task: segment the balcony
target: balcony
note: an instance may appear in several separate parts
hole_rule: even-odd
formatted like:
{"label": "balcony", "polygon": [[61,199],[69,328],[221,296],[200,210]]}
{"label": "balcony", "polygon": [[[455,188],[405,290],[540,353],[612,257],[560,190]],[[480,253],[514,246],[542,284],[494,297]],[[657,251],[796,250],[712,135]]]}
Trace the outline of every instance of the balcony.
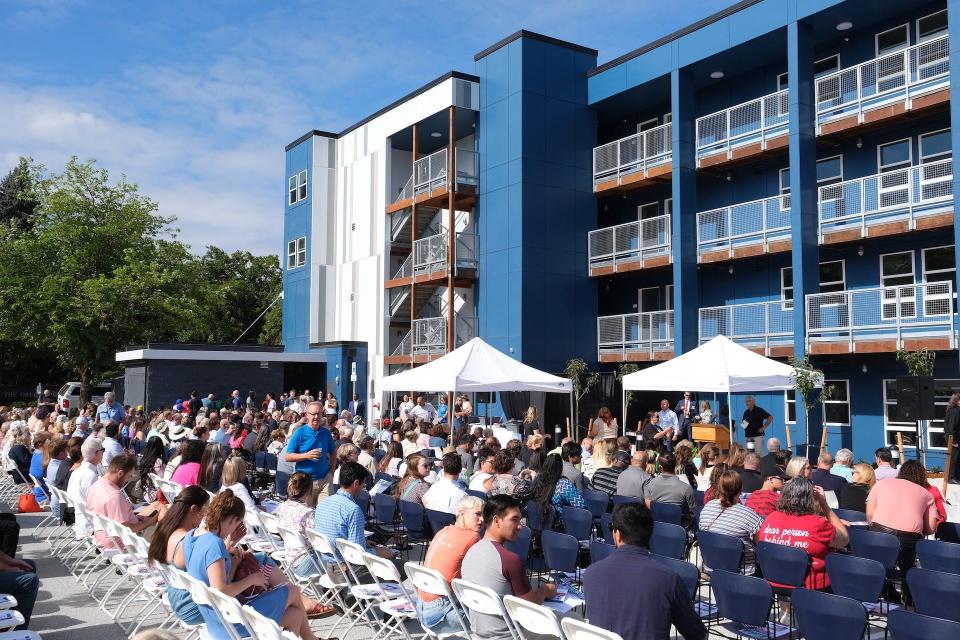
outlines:
{"label": "balcony", "polygon": [[598,340],[598,361],[603,362],[634,362],[672,359],[674,352],[674,311],[668,310],[641,313],[599,317],[597,322]]}
{"label": "balcony", "polygon": [[788,145],[788,124],[789,114],[788,91],[782,90],[697,119],[696,123],[697,157],[697,168],[713,166],[726,162],[740,160],[770,150],[783,148]]}
{"label": "balcony", "polygon": [[594,191],[625,190],[636,188],[656,179],[670,179],[672,168],[672,125],[668,123],[594,148],[593,161]]}
{"label": "balcony", "polygon": [[448,179],[448,148],[443,149],[416,160],[413,164],[413,172],[393,202],[387,206],[387,214],[405,209],[414,203],[441,206],[451,187],[457,192],[473,197],[479,182],[479,172],[478,153],[469,149],[455,148],[454,161],[454,174],[457,181],[452,185]]}
{"label": "balcony", "polygon": [[[420,283],[446,278],[450,267],[448,258],[449,234],[444,232],[416,240],[413,245],[413,250],[396,271],[385,283],[386,288],[407,286],[413,281]],[[476,272],[479,262],[479,243],[477,234],[461,232],[456,234],[456,249],[454,271],[454,277],[472,276]]]}
{"label": "balcony", "polygon": [[820,187],[819,192],[819,231],[821,245],[853,240],[949,226],[953,224],[953,181],[952,158]]}
{"label": "balcony", "polygon": [[930,108],[949,101],[949,37],[944,36],[899,51],[881,56],[855,66],[818,78],[816,84],[817,134],[822,135],[837,133],[850,128],[902,115],[908,111]]}
{"label": "balcony", "polygon": [[670,216],[669,214],[592,231],[588,235],[588,270],[590,276],[598,276],[668,265],[672,260],[671,247]]}
{"label": "balcony", "polygon": [[[448,349],[447,338],[447,317],[433,317],[414,320],[412,328],[412,352],[415,360],[422,358],[428,359],[447,353]],[[455,318],[455,342],[454,349],[464,344],[478,335],[478,319],[474,316],[464,316],[457,314]]]}
{"label": "balcony", "polygon": [[701,345],[718,335],[723,335],[740,344],[768,357],[784,357],[793,355],[793,311],[790,301],[776,300],[771,301],[704,308],[699,310],[699,333]]}
{"label": "balcony", "polygon": [[697,216],[698,263],[706,263],[790,250],[791,246],[791,199],[787,194],[701,212]]}
{"label": "balcony", "polygon": [[950,350],[958,348],[955,328],[954,296],[952,280],[885,287],[878,287],[808,295],[806,299],[806,337],[808,353],[814,354],[865,353],[892,352],[902,348],[913,350],[924,348],[935,350]]}

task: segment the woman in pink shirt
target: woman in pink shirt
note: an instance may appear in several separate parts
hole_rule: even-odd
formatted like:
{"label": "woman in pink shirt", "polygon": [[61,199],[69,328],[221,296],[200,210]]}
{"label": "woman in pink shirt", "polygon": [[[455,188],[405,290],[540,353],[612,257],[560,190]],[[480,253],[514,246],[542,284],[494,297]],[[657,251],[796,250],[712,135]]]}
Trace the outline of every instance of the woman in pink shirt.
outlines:
{"label": "woman in pink shirt", "polygon": [[170,480],[185,487],[198,484],[198,479],[200,471],[200,462],[202,458],[205,447],[205,443],[200,440],[191,440],[186,442],[179,466],[175,470]]}

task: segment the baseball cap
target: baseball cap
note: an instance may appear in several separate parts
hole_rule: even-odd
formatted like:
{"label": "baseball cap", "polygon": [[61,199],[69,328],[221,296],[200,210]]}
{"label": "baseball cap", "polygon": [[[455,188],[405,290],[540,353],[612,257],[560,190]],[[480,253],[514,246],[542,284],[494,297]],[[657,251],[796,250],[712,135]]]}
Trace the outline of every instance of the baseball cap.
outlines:
{"label": "baseball cap", "polygon": [[618,450],[615,455],[615,459],[620,462],[627,465],[631,464],[631,456],[629,452],[621,450]]}
{"label": "baseball cap", "polygon": [[775,471],[768,471],[762,474],[762,479],[765,480],[768,478],[779,478],[785,482],[788,480],[785,472],[779,469]]}

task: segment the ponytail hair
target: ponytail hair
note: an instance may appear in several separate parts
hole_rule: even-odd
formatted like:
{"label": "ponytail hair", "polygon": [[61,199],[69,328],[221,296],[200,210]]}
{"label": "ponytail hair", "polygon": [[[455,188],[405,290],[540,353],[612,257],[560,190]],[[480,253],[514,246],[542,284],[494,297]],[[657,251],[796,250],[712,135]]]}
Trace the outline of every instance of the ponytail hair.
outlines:
{"label": "ponytail hair", "polygon": [[735,504],[742,490],[742,480],[740,475],[734,471],[725,471],[720,476],[716,484],[717,492],[716,496],[720,501],[721,509],[724,510]]}
{"label": "ponytail hair", "polygon": [[196,508],[202,511],[210,500],[209,494],[199,486],[191,485],[184,488],[169,507],[151,539],[148,554],[148,563],[167,563],[167,546],[170,535],[182,525],[191,508]]}

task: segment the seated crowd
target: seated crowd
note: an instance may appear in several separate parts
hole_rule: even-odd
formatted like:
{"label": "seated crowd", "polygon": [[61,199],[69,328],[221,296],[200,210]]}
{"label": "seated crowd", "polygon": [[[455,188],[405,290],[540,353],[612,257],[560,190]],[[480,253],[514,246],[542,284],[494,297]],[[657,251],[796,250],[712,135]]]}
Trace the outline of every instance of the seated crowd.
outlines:
{"label": "seated crowd", "polygon": [[[405,397],[395,416],[377,416],[369,424],[349,411],[341,411],[331,394],[324,400],[293,392],[258,403],[252,393],[243,402],[236,390],[224,408],[196,393],[172,409],[147,415],[118,405],[110,394],[104,404],[65,418],[46,405],[25,413],[0,408],[0,453],[16,483],[36,477],[35,498],[48,501],[52,486],[85,506],[87,512],[103,516],[149,538],[149,562],[171,566],[249,606],[301,638],[315,639],[309,620],[335,614],[338,608],[308,588],[318,576],[351,575],[363,583],[375,578],[351,566],[335,547],[320,552],[310,545],[312,533],[347,542],[394,563],[401,577],[407,575],[397,553],[410,545],[396,522],[380,522],[374,515],[372,496],[381,493],[423,509],[426,548],[422,566],[437,571],[448,583],[458,578],[538,604],[557,595],[553,580],[531,585],[527,563],[512,547],[535,514],[544,530],[566,533],[579,510],[599,508],[609,516],[610,555],[586,567],[580,577],[589,622],[628,639],[667,638],[672,626],[687,640],[708,634],[678,574],[649,554],[655,508],[671,504],[691,542],[706,531],[740,539],[743,545],[741,573],[762,576],[756,544],[767,542],[804,549],[811,559],[805,587],[817,590],[830,589],[825,558],[848,547],[851,525],[895,535],[901,544],[898,565],[903,572],[915,565],[916,543],[946,519],[943,497],[927,480],[925,467],[913,459],[894,469],[888,448],[876,450],[876,466],[854,462],[850,450],[822,451],[814,465],[782,450],[776,438],[767,439],[765,456],[734,443],[727,452],[710,443],[697,448],[689,439],[691,422],[714,419],[708,403],[698,407],[687,394],[674,411],[666,400],[639,424],[636,441],[624,436],[609,410],[603,407],[580,443],[566,437],[551,449],[531,406],[520,430],[523,440],[468,426],[470,402],[461,396],[451,408]],[[449,597],[420,590],[414,604],[418,621],[434,635],[458,631],[467,618],[472,637],[507,640],[512,636],[504,617],[461,611]],[[14,558],[15,546],[0,549],[0,593],[13,593],[28,624],[39,581],[34,566]],[[251,512],[267,514],[279,524],[284,544],[283,563],[246,548],[246,518]],[[211,606],[194,604],[189,591],[170,586],[166,595],[176,616],[186,625],[206,624],[211,638],[230,638]],[[101,551],[124,546],[63,503],[49,507],[81,537],[93,534]],[[841,519],[831,506],[863,514],[863,523]],[[429,512],[444,514],[446,525],[431,531]],[[644,576],[624,589],[622,576]],[[362,413],[362,403],[355,397],[350,407]]]}

